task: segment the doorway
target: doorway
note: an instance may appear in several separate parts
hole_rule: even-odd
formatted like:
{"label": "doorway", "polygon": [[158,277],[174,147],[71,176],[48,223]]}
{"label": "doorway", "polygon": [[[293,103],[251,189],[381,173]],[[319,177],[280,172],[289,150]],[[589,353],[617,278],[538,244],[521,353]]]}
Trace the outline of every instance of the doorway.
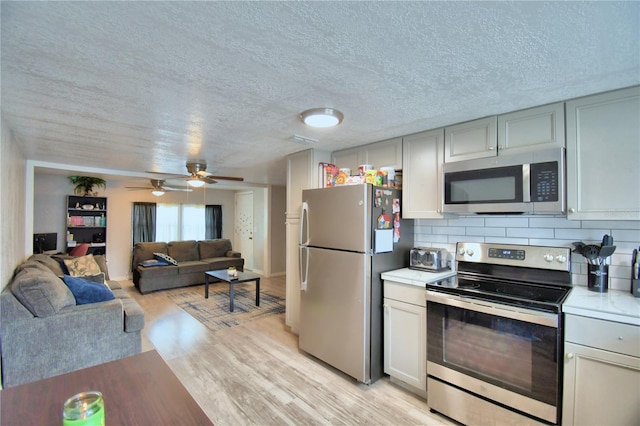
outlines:
{"label": "doorway", "polygon": [[253,192],[238,192],[235,196],[235,215],[234,238],[234,244],[238,247],[235,250],[240,252],[245,261],[244,268],[250,270],[254,269],[254,242],[253,237],[254,225]]}

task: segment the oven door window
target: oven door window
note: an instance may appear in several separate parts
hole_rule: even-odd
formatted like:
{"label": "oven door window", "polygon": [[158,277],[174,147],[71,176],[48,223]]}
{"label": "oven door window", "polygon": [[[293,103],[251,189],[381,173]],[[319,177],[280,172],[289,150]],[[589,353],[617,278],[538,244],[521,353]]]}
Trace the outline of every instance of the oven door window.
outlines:
{"label": "oven door window", "polygon": [[501,167],[469,171],[445,173],[445,204],[466,204],[518,202],[523,202],[523,183],[522,166]]}
{"label": "oven door window", "polygon": [[544,402],[555,405],[557,401],[558,379],[558,340],[556,328],[516,320],[432,302],[428,302],[427,315],[427,352],[428,360],[459,372]]}

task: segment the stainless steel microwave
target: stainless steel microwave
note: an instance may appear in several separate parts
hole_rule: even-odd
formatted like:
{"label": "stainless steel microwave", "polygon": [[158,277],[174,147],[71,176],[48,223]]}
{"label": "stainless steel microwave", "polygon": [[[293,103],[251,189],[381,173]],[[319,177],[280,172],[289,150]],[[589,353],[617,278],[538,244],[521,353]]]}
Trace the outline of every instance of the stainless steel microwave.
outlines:
{"label": "stainless steel microwave", "polygon": [[489,158],[476,159],[449,163],[445,163],[443,169],[444,173],[443,212],[462,214],[469,213],[505,213],[560,214],[565,212],[565,148],[552,149],[509,155],[501,155]]}

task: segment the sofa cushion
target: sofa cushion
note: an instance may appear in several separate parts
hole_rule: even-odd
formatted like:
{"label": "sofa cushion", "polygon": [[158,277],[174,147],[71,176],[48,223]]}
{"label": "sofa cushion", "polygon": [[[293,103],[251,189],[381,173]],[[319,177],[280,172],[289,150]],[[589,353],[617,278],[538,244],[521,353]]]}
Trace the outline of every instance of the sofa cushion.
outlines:
{"label": "sofa cushion", "polygon": [[198,243],[194,240],[188,240],[186,241],[172,241],[167,244],[167,253],[178,262],[190,261],[199,260]]}
{"label": "sofa cushion", "polygon": [[45,266],[51,270],[56,276],[62,276],[66,272],[62,268],[59,262],[52,258],[51,256],[43,254],[35,254],[29,257],[28,261],[34,261],[39,263]]}
{"label": "sofa cushion", "polygon": [[102,302],[115,299],[115,296],[108,286],[104,284],[104,280],[102,283],[91,280],[84,277],[75,277],[67,275],[64,275],[64,282],[73,294],[76,300],[76,304],[79,305]]}
{"label": "sofa cushion", "polygon": [[67,267],[70,276],[83,276],[96,275],[102,272],[98,264],[95,260],[92,254],[76,257],[69,259],[65,259],[64,262]]}
{"label": "sofa cushion", "polygon": [[134,245],[133,252],[133,257],[132,270],[135,270],[141,261],[149,260],[154,259],[154,253],[162,253],[167,254],[167,246],[165,242],[139,242]]}
{"label": "sofa cushion", "polygon": [[41,263],[32,259],[28,259],[28,260],[24,262],[17,267],[15,271],[15,275],[27,270],[45,272],[52,272],[48,267]]}
{"label": "sofa cushion", "polygon": [[46,317],[54,315],[63,308],[76,305],[74,296],[64,282],[48,269],[44,271],[32,269],[26,269],[21,271],[16,275],[11,284],[11,291],[18,300],[36,317]]}
{"label": "sofa cushion", "polygon": [[103,255],[94,255],[94,259],[98,265],[100,269],[104,274],[105,276],[105,280],[110,280],[109,274],[108,271],[107,260],[105,256]]}
{"label": "sofa cushion", "polygon": [[146,279],[156,277],[178,276],[178,268],[172,265],[170,266],[163,266],[159,267],[147,268],[139,266],[137,268],[137,273],[142,277]]}
{"label": "sofa cushion", "polygon": [[239,258],[227,257],[223,257],[221,258],[214,258],[204,259],[201,261],[208,264],[207,270],[219,270],[226,269],[231,266],[233,266],[243,271],[244,259]]}
{"label": "sofa cushion", "polygon": [[213,240],[204,240],[198,242],[200,259],[224,257],[228,251],[232,250],[231,240],[225,239],[215,239]]}
{"label": "sofa cushion", "polygon": [[[159,253],[154,253],[155,260],[157,260],[163,262],[167,265],[177,266],[179,262],[167,254]],[[147,267],[143,263],[145,262],[143,262],[139,265]],[[162,266],[164,265],[160,265],[158,266]]]}
{"label": "sofa cushion", "polygon": [[[178,270],[178,274],[181,275],[195,273],[203,273],[212,269],[209,264],[205,262],[199,261],[186,261],[179,264]],[[203,283],[204,281],[204,274],[203,276]]]}

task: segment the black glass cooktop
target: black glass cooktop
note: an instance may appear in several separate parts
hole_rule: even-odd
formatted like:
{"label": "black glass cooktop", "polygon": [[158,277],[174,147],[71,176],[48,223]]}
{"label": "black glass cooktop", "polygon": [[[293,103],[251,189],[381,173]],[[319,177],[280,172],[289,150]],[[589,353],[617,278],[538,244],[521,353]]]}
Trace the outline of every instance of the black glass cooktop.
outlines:
{"label": "black glass cooktop", "polygon": [[426,284],[425,288],[445,293],[494,301],[507,304],[554,312],[559,312],[559,308],[571,288],[565,287],[508,281],[486,277],[480,277],[459,275],[444,279],[440,281]]}

